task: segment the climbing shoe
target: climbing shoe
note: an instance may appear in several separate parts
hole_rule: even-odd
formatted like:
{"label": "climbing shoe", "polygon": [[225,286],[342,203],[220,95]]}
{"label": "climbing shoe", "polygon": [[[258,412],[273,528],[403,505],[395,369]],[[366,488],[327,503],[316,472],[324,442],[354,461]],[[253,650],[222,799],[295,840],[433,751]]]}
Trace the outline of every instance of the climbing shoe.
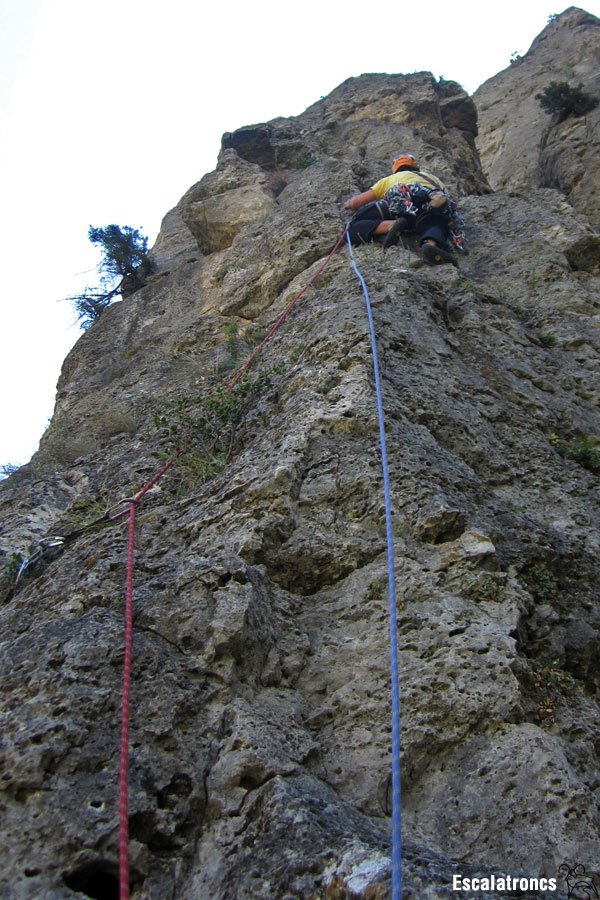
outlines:
{"label": "climbing shoe", "polygon": [[385,236],[383,243],[383,249],[384,251],[389,247],[398,243],[400,234],[408,229],[408,220],[404,217],[398,217],[393,224]]}
{"label": "climbing shoe", "polygon": [[457,264],[455,257],[451,252],[442,248],[435,244],[430,243],[426,243],[421,247],[424,259],[431,265],[438,265],[448,263],[456,266]]}

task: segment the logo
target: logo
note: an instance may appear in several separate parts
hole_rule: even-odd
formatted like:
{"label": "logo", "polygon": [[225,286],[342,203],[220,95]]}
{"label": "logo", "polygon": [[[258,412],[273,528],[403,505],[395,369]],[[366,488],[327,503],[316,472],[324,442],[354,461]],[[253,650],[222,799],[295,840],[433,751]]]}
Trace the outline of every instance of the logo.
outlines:
{"label": "logo", "polygon": [[559,868],[559,873],[563,878],[567,888],[567,897],[571,900],[600,900],[600,894],[592,878],[586,874],[583,864],[578,864],[571,866],[564,862]]}

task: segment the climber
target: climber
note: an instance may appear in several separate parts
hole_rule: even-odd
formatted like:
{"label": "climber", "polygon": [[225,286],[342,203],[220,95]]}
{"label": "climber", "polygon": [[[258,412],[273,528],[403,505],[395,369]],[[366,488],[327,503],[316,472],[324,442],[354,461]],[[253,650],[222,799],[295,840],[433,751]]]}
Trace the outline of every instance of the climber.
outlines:
{"label": "climber", "polygon": [[392,174],[377,181],[370,189],[347,200],[343,208],[356,211],[349,225],[349,237],[354,245],[376,240],[383,235],[383,250],[398,242],[401,233],[415,230],[419,238],[424,258],[431,264],[451,263],[456,265],[456,258],[448,248],[451,243],[457,250],[465,252],[463,222],[457,211],[455,202],[449,197],[443,184],[436,176],[420,171],[419,163],[412,154],[401,154],[392,162]]}

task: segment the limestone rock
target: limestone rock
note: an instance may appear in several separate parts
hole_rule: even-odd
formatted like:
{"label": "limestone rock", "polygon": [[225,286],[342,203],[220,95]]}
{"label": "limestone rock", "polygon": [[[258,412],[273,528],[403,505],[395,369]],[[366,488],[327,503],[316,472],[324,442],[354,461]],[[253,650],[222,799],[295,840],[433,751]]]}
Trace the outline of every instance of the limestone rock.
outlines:
{"label": "limestone rock", "polygon": [[483,167],[492,187],[527,197],[540,186],[559,189],[574,207],[587,215],[597,228],[600,223],[600,105],[585,115],[557,121],[543,110],[535,97],[553,81],[565,82],[574,88],[581,84],[585,93],[600,99],[600,71],[598,65],[600,50],[600,19],[580,9],[572,6],[552,20],[524,55],[480,87],[473,98],[477,107],[479,130],[477,141]]}
{"label": "limestone rock", "polygon": [[245,162],[234,152],[224,151],[220,158],[217,170],[206,177],[182,199],[181,210],[182,219],[194,236],[202,253],[209,253],[230,246],[234,238],[243,226],[263,220],[272,209],[273,201],[268,192],[268,178],[259,166]]}
{"label": "limestone rock", "polygon": [[[453,875],[499,872],[556,878],[560,864],[574,859],[598,880],[599,606],[598,473],[592,438],[600,436],[598,271],[577,263],[596,237],[593,224],[563,193],[547,187],[523,197],[489,189],[476,155],[474,106],[457,85],[420,74],[352,78],[295,119],[278,119],[227,135],[216,172],[205,176],[165,218],[154,252],[158,271],[144,288],[112,307],[84,334],[63,365],[53,420],[32,462],[0,485],[1,550],[6,563],[0,611],[1,721],[0,767],[4,854],[0,892],[10,899],[116,896],[118,753],[127,539],[124,517],[109,518],[171,458],[174,464],[137,507],[130,760],[130,860],[133,895],[136,900],[258,898],[386,898],[390,896],[390,695],[386,527],[370,343],[361,287],[344,247],[324,265],[343,228],[342,200],[375,182],[399,147],[410,148],[460,196],[471,251],[456,268],[423,266],[410,240],[383,253],[377,244],[355,248],[355,258],[369,290],[379,350],[391,486],[401,688],[405,898],[451,897]],[[285,310],[289,311],[236,394],[226,387]],[[30,562],[14,581],[23,556]]]}

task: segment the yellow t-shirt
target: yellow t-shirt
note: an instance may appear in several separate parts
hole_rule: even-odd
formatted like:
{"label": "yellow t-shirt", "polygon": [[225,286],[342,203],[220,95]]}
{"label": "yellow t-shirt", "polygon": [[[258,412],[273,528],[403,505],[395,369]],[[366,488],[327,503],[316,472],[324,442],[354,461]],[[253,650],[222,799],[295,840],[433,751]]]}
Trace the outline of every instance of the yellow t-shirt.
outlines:
{"label": "yellow t-shirt", "polygon": [[441,190],[445,190],[443,183],[436,177],[427,173],[422,173],[410,170],[406,170],[380,179],[371,189],[375,194],[377,199],[383,199],[390,188],[395,184],[402,183],[407,185],[420,184],[424,187],[429,188],[436,186]]}

